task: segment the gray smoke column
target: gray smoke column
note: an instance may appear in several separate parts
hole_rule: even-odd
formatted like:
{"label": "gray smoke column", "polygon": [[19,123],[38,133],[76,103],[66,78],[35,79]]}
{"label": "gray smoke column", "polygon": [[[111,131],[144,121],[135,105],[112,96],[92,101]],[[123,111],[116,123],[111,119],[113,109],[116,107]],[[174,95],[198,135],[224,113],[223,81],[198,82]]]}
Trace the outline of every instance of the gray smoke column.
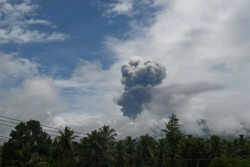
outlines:
{"label": "gray smoke column", "polygon": [[121,68],[122,76],[121,82],[124,86],[124,91],[123,93],[118,100],[118,105],[122,106],[121,112],[122,111],[124,116],[128,116],[130,118],[135,119],[139,113],[143,112],[143,104],[149,103],[151,100],[151,88],[161,83],[164,78],[165,80],[166,76],[166,68],[162,65],[155,63],[151,61],[144,61],[140,57],[136,57],[132,59]]}

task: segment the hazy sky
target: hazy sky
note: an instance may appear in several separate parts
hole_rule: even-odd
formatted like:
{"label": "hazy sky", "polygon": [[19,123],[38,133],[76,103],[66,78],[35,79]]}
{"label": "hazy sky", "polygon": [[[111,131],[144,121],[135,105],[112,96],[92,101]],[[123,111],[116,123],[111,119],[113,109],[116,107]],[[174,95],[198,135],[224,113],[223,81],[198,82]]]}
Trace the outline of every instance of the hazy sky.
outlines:
{"label": "hazy sky", "polygon": [[[147,133],[154,135],[158,135],[171,114],[175,113],[180,119],[184,132],[199,135],[205,135],[212,133],[223,135],[237,135],[241,133],[249,134],[250,125],[250,1],[242,0],[141,0],[93,0],[89,1],[77,0],[72,1],[66,0],[0,0],[0,115],[25,120],[36,119],[45,124],[57,127],[68,125],[77,131],[86,132],[106,124],[116,129],[121,137],[128,135],[136,136]],[[132,80],[140,82],[139,86],[143,86],[150,98],[144,101],[138,96],[129,100],[127,104],[140,104],[136,119],[131,119],[123,116],[121,101],[128,87],[124,81],[124,75],[121,71],[122,66],[136,59],[152,62],[149,69],[156,63],[166,70],[167,77],[161,77],[160,82],[146,84],[146,80]],[[132,70],[133,75],[140,74],[144,77],[156,73],[136,73],[143,66]],[[0,131],[7,135],[11,128],[0,126]]]}

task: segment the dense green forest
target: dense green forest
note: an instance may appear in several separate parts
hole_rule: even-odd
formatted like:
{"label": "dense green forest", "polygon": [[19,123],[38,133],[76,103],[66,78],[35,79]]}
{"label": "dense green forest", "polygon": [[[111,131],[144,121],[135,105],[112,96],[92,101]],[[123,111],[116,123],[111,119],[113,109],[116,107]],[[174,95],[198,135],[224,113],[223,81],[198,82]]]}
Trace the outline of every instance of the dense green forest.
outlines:
{"label": "dense green forest", "polygon": [[147,134],[141,136],[135,139],[129,136],[122,140],[117,140],[115,130],[108,126],[104,126],[97,130],[93,130],[85,136],[80,138],[75,132],[68,127],[60,131],[58,136],[54,137],[44,131],[40,123],[34,120],[19,123],[10,134],[10,138],[5,142],[1,148],[1,167],[11,166],[28,167],[250,167],[250,140],[241,135],[233,140],[227,140],[215,135],[208,138],[200,138],[189,135],[183,134],[180,127],[179,120],[176,115],[172,115],[162,131],[166,134],[164,138],[156,139]]}

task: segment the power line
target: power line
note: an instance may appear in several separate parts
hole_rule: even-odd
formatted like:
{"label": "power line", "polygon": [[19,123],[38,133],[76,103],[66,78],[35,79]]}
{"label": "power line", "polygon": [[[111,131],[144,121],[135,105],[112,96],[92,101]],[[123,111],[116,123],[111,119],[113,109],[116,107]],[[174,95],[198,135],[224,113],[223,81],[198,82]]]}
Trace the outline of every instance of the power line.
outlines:
{"label": "power line", "polygon": [[60,133],[57,131],[51,130],[43,128],[44,131],[54,132],[55,133]]}
{"label": "power line", "polygon": [[[16,127],[12,126],[0,123],[0,125],[1,125],[5,126],[14,128]],[[48,135],[56,137],[60,137],[58,135],[54,135],[54,134],[47,133]]]}
{"label": "power line", "polygon": [[[7,139],[11,139],[3,136],[0,136],[0,139],[7,141],[9,140]],[[61,137],[59,136],[54,134],[48,133],[46,133],[50,136],[57,137]],[[3,124],[0,123],[0,125],[11,127],[15,127],[13,126],[11,126]],[[71,140],[77,142],[79,141],[77,140]]]}
{"label": "power line", "polygon": [[4,138],[9,139],[9,137],[1,136],[0,137],[0,138]]}
{"label": "power line", "polygon": [[[11,128],[16,128],[13,126],[0,123],[0,125],[2,125],[2,126],[11,127]],[[49,135],[54,137],[60,137],[59,135],[52,134],[45,131]],[[56,132],[57,131],[47,130],[48,131]],[[81,137],[81,136],[76,136],[76,137]],[[73,141],[77,141],[78,142],[77,140],[73,140]],[[0,120],[1,122],[2,120]],[[58,133],[58,132],[57,132]],[[0,137],[1,137],[1,136]],[[1,138],[0,138],[1,139]],[[8,138],[9,139],[9,138]]]}
{"label": "power line", "polygon": [[[8,121],[0,119],[0,123],[2,121],[7,123],[11,123],[12,124],[17,125],[18,123],[10,121]],[[44,130],[52,132],[59,133],[58,131],[57,131],[46,129],[43,128]]]}
{"label": "power line", "polygon": [[[27,122],[22,120],[17,119],[4,116],[0,116],[0,118],[4,118],[10,120],[12,120],[25,123]],[[43,125],[41,124],[42,127],[54,129],[62,131],[64,131],[64,129],[62,129],[58,128],[45,125]],[[86,133],[76,132],[74,131],[75,134],[79,134],[86,135]],[[9,120],[9,123],[13,123],[15,122],[10,122]],[[47,131],[51,131],[53,130],[49,130]],[[57,131],[52,131],[55,132]],[[16,124],[18,124],[17,122]]]}
{"label": "power line", "polygon": [[2,118],[4,118],[12,120],[18,121],[21,122],[19,121],[23,122],[25,122],[17,119],[16,119],[3,116],[0,116]]}
{"label": "power line", "polygon": [[[0,116],[0,118],[3,118],[16,121],[25,123],[28,121],[25,121],[21,120],[8,117],[4,116]],[[63,131],[64,129],[53,127],[45,125],[43,125],[41,124],[42,127],[54,129]],[[85,133],[78,132],[74,132],[74,133],[86,135]]]}
{"label": "power line", "polygon": [[[55,131],[49,130],[45,129],[47,130],[43,130],[49,135],[55,137],[59,137],[59,135],[52,134],[45,131],[49,131],[58,133],[60,133]],[[0,125],[9,127],[14,128],[16,127],[13,126],[0,123]],[[78,137],[82,137],[80,136],[75,136]],[[1,120],[0,119],[0,121],[1,121]]]}
{"label": "power line", "polygon": [[8,137],[0,136],[0,140],[4,141],[2,140],[7,141],[8,141],[9,138]]}
{"label": "power line", "polygon": [[4,124],[0,123],[0,125],[7,126],[7,127],[16,128],[13,126]]}
{"label": "power line", "polygon": [[0,139],[1,142],[7,142],[7,140],[5,139]]}
{"label": "power line", "polygon": [[10,121],[7,121],[0,118],[0,121],[2,121],[7,123],[16,124],[14,125],[18,124],[18,123]]}

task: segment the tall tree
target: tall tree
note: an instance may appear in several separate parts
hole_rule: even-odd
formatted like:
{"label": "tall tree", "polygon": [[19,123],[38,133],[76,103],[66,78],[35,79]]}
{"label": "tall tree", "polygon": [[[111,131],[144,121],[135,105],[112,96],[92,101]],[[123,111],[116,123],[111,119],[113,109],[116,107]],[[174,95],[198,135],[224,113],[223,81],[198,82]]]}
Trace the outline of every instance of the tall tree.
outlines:
{"label": "tall tree", "polygon": [[158,167],[163,167],[164,165],[164,160],[166,157],[166,148],[167,150],[166,140],[164,139],[159,139],[156,145],[155,155],[156,157],[155,156],[156,160],[156,163]]}
{"label": "tall tree", "polygon": [[106,143],[107,142],[108,144],[112,144],[113,141],[114,143],[115,137],[116,136],[118,135],[116,134],[114,129],[110,128],[111,127],[104,125],[106,126],[101,127],[99,130],[100,134],[101,132],[104,138]]}
{"label": "tall tree", "polygon": [[147,134],[142,136],[141,136],[138,142],[137,148],[138,160],[140,162],[140,166],[153,166],[154,161],[154,157],[155,153],[156,143],[155,139]]}
{"label": "tall tree", "polygon": [[17,160],[15,160],[15,161],[19,167],[45,167],[49,165],[47,162],[43,161],[43,160],[39,155],[39,154],[35,152],[36,153],[32,153],[31,148],[29,144],[24,144],[26,145],[23,145],[21,150],[16,150],[15,152],[17,156]]}
{"label": "tall tree", "polygon": [[183,135],[180,128],[179,120],[175,114],[172,114],[169,118],[168,124],[167,122],[165,125],[165,129],[161,130],[165,133],[166,138],[168,151],[167,152],[169,159],[170,157],[169,164],[171,167],[175,167],[177,166],[178,150],[178,145],[180,141],[181,140]]}
{"label": "tall tree", "polygon": [[88,136],[81,139],[81,143],[82,147],[84,150],[82,153],[83,160],[85,166],[96,167],[106,167],[110,166],[115,163],[115,160],[113,147],[116,134],[114,130],[115,129],[110,129],[109,126],[104,126],[97,130],[99,131],[95,130],[91,132],[86,135]]}
{"label": "tall tree", "polygon": [[224,153],[227,157],[231,158],[235,158],[240,156],[241,148],[239,147],[239,143],[238,139],[235,139],[232,141],[223,140],[224,149]]}
{"label": "tall tree", "polygon": [[32,153],[33,152],[37,152],[39,155],[44,156],[48,156],[49,154],[49,147],[51,146],[52,142],[51,138],[50,137],[42,128],[39,121],[31,120],[27,122],[22,122],[15,127],[15,130],[12,130],[10,134],[10,138],[7,143],[4,144],[3,149],[3,165],[11,165],[12,160],[17,158],[18,157],[14,154],[15,150],[21,150],[23,146],[24,145],[29,144]]}
{"label": "tall tree", "polygon": [[211,158],[220,157],[224,151],[224,147],[221,139],[219,136],[213,135],[212,137],[211,135],[209,142],[208,151],[210,155]]}
{"label": "tall tree", "polygon": [[74,131],[69,128],[70,127],[65,127],[64,131],[59,131],[60,136],[56,139],[58,139],[58,145],[60,152],[62,164],[62,166],[69,167],[71,167],[73,162],[73,138],[74,140],[77,136],[74,135]]}
{"label": "tall tree", "polygon": [[126,153],[128,154],[128,167],[132,167],[133,162],[135,161],[136,149],[136,141],[134,138],[133,140],[131,136],[127,136],[125,140]]}
{"label": "tall tree", "polygon": [[123,140],[118,140],[120,141],[116,142],[115,147],[115,154],[116,162],[115,166],[118,167],[125,167],[125,164],[127,160],[128,156],[127,152],[126,154],[125,144]]}
{"label": "tall tree", "polygon": [[207,149],[205,140],[201,138],[197,138],[192,136],[193,135],[188,135],[184,137],[183,137],[180,143],[179,144],[180,153],[181,159],[184,159],[183,162],[187,167],[196,166],[194,167],[204,166],[205,164],[204,158],[205,159],[207,159]]}

